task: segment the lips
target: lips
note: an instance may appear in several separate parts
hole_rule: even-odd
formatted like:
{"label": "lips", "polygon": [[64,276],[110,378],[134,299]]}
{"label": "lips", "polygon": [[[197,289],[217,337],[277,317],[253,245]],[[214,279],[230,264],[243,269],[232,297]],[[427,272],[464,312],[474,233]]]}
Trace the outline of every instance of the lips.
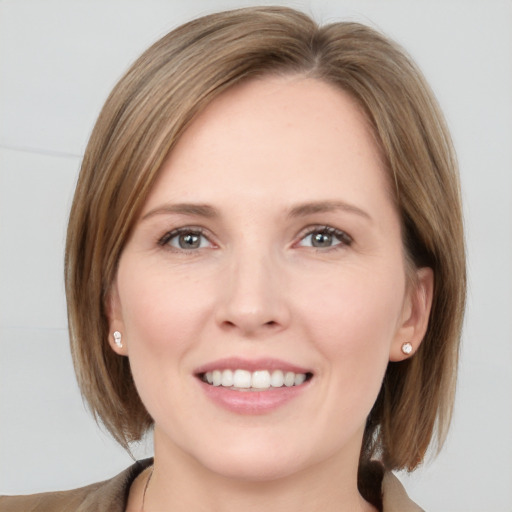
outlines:
{"label": "lips", "polygon": [[198,378],[204,393],[218,405],[233,412],[241,414],[259,414],[271,411],[283,405],[293,398],[299,396],[308,386],[314,374],[307,369],[284,361],[272,359],[245,360],[237,358],[230,358],[213,362],[198,368],[195,374]]}
{"label": "lips", "polygon": [[305,382],[311,374],[309,373],[297,373],[289,371],[277,370],[257,370],[253,372],[243,369],[227,370],[215,370],[202,374],[202,380],[213,386],[220,386],[230,388],[237,390],[261,390],[275,388],[298,386]]}
{"label": "lips", "polygon": [[251,372],[259,370],[266,370],[270,371],[277,370],[281,370],[286,372],[290,371],[296,373],[312,373],[309,369],[283,360],[271,358],[246,359],[235,357],[230,357],[217,360],[199,367],[195,371],[196,374],[200,374],[216,370],[235,369],[243,369]]}

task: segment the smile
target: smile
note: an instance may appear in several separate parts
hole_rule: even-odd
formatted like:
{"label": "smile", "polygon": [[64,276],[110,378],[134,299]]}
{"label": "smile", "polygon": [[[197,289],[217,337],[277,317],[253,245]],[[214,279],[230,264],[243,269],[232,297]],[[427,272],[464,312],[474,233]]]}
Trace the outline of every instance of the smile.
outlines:
{"label": "smile", "polygon": [[271,358],[248,359],[236,357],[229,357],[211,362],[197,368],[194,373],[204,395],[215,404],[232,413],[244,415],[257,415],[266,414],[283,407],[292,400],[297,400],[306,393],[310,387],[314,375],[310,368],[299,366],[288,361]]}
{"label": "smile", "polygon": [[262,370],[250,371],[242,369],[227,369],[223,370],[215,370],[206,372],[200,375],[201,380],[213,386],[229,388],[233,390],[242,391],[259,391],[277,388],[299,386],[312,377],[311,373],[301,373],[290,371],[286,371],[278,369],[274,370]]}

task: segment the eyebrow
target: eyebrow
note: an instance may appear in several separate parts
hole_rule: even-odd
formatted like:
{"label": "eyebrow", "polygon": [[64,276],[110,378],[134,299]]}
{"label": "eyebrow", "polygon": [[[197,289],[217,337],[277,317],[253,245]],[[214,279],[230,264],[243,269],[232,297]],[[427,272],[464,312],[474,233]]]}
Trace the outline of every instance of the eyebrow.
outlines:
{"label": "eyebrow", "polygon": [[141,221],[159,214],[180,214],[210,218],[214,218],[218,216],[217,210],[213,207],[206,204],[184,203],[180,203],[176,204],[166,204],[150,211],[143,216]]}
{"label": "eyebrow", "polygon": [[[309,202],[297,205],[293,207],[288,211],[287,216],[290,218],[302,217],[318,213],[327,213],[341,210],[350,213],[356,214],[367,219],[367,220],[372,221],[371,217],[367,212],[356,206],[342,201],[333,200],[331,201],[325,201]],[[185,203],[179,203],[175,204],[165,204],[154,209],[145,214],[141,219],[142,221],[159,214],[178,214],[203,217],[208,219],[219,217],[217,209],[207,204]]]}
{"label": "eyebrow", "polygon": [[331,201],[323,201],[303,203],[293,207],[288,214],[289,217],[300,217],[320,213],[327,213],[341,210],[349,213],[353,213],[365,218],[370,221],[372,221],[371,217],[367,212],[356,206],[342,201],[333,200]]}

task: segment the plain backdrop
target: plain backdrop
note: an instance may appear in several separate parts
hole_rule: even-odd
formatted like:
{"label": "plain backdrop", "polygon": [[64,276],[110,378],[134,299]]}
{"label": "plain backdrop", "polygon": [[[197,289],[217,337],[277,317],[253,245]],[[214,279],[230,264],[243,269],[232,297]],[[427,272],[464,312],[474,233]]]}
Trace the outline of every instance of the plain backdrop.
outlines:
{"label": "plain backdrop", "polygon": [[[188,19],[217,10],[251,5],[256,2],[208,0],[0,0],[0,493],[25,493],[71,488],[113,476],[132,462],[129,456],[96,426],[84,407],[74,377],[68,348],[62,262],[66,220],[80,163],[92,125],[107,94],[129,64],[154,40]],[[412,497],[429,511],[512,511],[512,492],[512,178],[512,1],[357,0],[276,2],[304,10],[320,22],[345,19],[361,21],[378,28],[403,44],[423,69],[446,114],[459,156],[465,206],[470,284],[455,415],[450,436],[440,456],[411,475],[400,475]],[[135,448],[136,457],[151,452],[150,442]]]}

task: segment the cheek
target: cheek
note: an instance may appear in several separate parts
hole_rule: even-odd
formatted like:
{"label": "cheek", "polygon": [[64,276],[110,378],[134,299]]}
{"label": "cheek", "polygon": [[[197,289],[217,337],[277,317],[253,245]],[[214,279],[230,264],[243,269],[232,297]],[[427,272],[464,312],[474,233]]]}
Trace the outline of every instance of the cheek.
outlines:
{"label": "cheek", "polygon": [[[210,293],[201,294],[205,288],[189,279],[180,279],[179,274],[166,272],[164,268],[155,269],[141,265],[135,267],[129,260],[119,267],[118,282],[121,309],[130,364],[136,386],[143,403],[154,419],[161,419],[162,412],[179,409],[181,397],[185,394],[190,375],[187,371],[188,367],[184,362],[188,354],[196,347],[208,308]],[[173,389],[175,393],[164,393],[165,389]]]}
{"label": "cheek", "polygon": [[315,296],[315,300],[303,301],[299,307],[302,312],[300,316],[317,348],[329,360],[344,365],[344,374],[352,377],[363,374],[383,374],[387,365],[390,349],[400,324],[405,279],[401,271],[371,275],[354,271],[344,272],[323,282],[318,279],[308,292],[296,297],[310,297]]}
{"label": "cheek", "polygon": [[[194,333],[201,324],[200,320],[209,308],[209,297],[211,296],[200,283],[193,282],[193,278],[187,279],[181,279],[176,273],[172,274],[172,280],[167,277],[168,273],[161,270],[157,272],[147,271],[130,274],[130,267],[126,266],[119,271],[120,275],[125,274],[124,279],[119,279],[124,285],[120,290],[121,302],[123,319],[127,332],[129,344],[135,349],[143,349],[157,356],[170,352],[178,352],[186,347]],[[126,274],[134,276],[127,279]]]}

